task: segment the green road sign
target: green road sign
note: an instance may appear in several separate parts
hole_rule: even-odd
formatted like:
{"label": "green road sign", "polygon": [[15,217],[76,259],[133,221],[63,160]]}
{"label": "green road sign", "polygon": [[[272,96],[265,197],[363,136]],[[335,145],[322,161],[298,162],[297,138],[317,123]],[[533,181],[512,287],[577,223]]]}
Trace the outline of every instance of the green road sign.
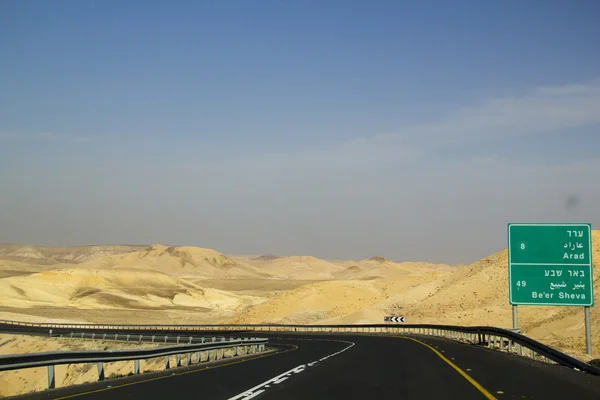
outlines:
{"label": "green road sign", "polygon": [[591,251],[591,224],[533,223],[508,223],[508,251],[509,297],[510,305],[579,306],[594,306]]}

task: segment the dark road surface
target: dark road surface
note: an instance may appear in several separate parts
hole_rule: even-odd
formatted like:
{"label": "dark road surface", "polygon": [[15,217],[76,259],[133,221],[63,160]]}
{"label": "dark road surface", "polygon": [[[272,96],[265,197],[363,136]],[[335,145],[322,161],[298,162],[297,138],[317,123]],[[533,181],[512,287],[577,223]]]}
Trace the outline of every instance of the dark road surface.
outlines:
{"label": "dark road surface", "polygon": [[190,399],[366,399],[578,399],[600,399],[600,378],[566,368],[537,362],[518,356],[437,338],[423,337],[319,336],[307,336],[259,333],[254,336],[271,337],[271,344],[277,344],[281,352],[262,355],[255,359],[235,360],[211,366],[204,364],[195,367],[172,370],[160,375],[150,374],[89,384],[43,392],[25,397],[33,399]]}

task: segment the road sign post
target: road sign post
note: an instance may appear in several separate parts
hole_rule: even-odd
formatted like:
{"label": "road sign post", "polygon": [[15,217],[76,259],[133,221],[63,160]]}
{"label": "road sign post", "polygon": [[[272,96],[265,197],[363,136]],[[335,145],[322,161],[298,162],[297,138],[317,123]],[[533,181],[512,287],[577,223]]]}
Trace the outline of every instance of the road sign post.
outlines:
{"label": "road sign post", "polygon": [[[589,313],[589,307],[594,306],[592,267],[591,225],[578,223],[510,223],[508,227],[508,262],[509,284],[509,300],[513,308],[513,328],[518,328],[517,315],[517,305],[552,306],[585,306],[586,321]],[[589,324],[586,322],[586,338],[590,337]],[[591,343],[589,343],[587,351],[591,356]]]}

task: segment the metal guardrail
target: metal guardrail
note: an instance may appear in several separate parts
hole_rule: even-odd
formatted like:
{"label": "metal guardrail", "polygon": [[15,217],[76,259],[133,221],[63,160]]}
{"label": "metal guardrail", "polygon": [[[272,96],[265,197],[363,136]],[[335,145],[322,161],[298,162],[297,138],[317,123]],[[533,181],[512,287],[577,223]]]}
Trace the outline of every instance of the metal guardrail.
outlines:
{"label": "metal guardrail", "polygon": [[600,375],[600,369],[561,352],[553,348],[512,330],[487,326],[462,326],[423,324],[404,324],[400,325],[384,324],[310,325],[276,324],[237,324],[219,325],[215,324],[183,325],[160,325],[152,324],[134,325],[112,324],[82,324],[24,323],[16,321],[4,321],[0,320],[0,324],[15,325],[22,328],[37,329],[74,329],[92,331],[142,331],[159,333],[168,332],[212,332],[216,331],[225,332],[245,331],[264,332],[284,332],[334,334],[377,334],[381,335],[398,334],[409,334],[437,336],[484,346],[489,348],[502,350],[583,371],[596,375]]}
{"label": "metal guardrail", "polygon": [[[181,354],[186,355],[186,366],[201,363],[201,352],[205,352],[205,361],[216,361],[226,357],[225,349],[233,349],[233,356],[240,356],[265,351],[269,340],[265,338],[221,338],[218,342],[215,337],[210,341],[200,338],[189,337],[189,344],[137,350],[99,351],[62,351],[19,354],[0,356],[0,371],[6,371],[38,367],[48,367],[48,388],[55,388],[55,365],[90,363],[97,363],[99,381],[105,380],[104,369],[104,363],[120,361],[134,361],[133,374],[140,374],[140,360],[161,357],[165,357],[165,370],[170,368],[169,356],[176,355],[176,368],[181,366]],[[103,340],[100,335],[89,334],[87,338],[84,333],[80,335],[71,335],[71,337]],[[118,340],[118,335],[113,339],[112,335],[103,339]],[[130,335],[121,335],[129,340]],[[139,336],[139,342],[143,341],[144,337]],[[193,344],[194,339],[202,342]],[[194,364],[192,354],[196,355]],[[167,343],[168,335],[163,342]],[[179,336],[176,341],[179,343]]]}

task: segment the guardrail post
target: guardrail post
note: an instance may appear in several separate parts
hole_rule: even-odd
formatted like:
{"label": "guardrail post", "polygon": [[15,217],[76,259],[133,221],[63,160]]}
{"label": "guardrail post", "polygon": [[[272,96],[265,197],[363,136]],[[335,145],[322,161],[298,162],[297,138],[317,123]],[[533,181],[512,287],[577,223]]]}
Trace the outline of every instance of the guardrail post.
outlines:
{"label": "guardrail post", "polygon": [[168,337],[169,336],[165,336],[164,339],[164,343],[167,343]]}
{"label": "guardrail post", "polygon": [[189,338],[189,344],[192,344],[192,340],[193,338],[191,335]]}
{"label": "guardrail post", "polygon": [[133,373],[135,374],[139,374],[140,372],[140,360],[134,360],[134,369]]}
{"label": "guardrail post", "polygon": [[72,331],[70,334],[71,339],[72,338],[73,338],[74,333]]}
{"label": "guardrail post", "polygon": [[236,346],[234,348],[234,356],[238,356],[239,348],[240,347]]}
{"label": "guardrail post", "polygon": [[104,371],[103,362],[98,362],[97,365],[99,379],[97,380],[102,381],[105,379]]}
{"label": "guardrail post", "polygon": [[170,368],[169,356],[165,356],[165,370],[171,369]]}
{"label": "guardrail post", "polygon": [[200,364],[201,362],[201,355],[200,351],[197,351],[196,354],[197,363]]}
{"label": "guardrail post", "polygon": [[95,333],[92,333],[92,340],[96,339],[95,338]]}
{"label": "guardrail post", "polygon": [[85,338],[84,337],[85,332],[82,332],[81,335],[81,339]]}
{"label": "guardrail post", "polygon": [[192,357],[191,353],[187,353],[187,362],[186,366],[190,366],[191,364],[191,357]]}
{"label": "guardrail post", "polygon": [[177,342],[179,345],[180,341],[180,336],[177,336]]}
{"label": "guardrail post", "polygon": [[49,365],[48,368],[48,388],[51,389],[55,388],[55,369],[54,365]]}
{"label": "guardrail post", "polygon": [[103,340],[107,339],[106,338],[106,333],[104,333],[103,336]]}
{"label": "guardrail post", "polygon": [[116,341],[118,338],[118,334],[115,334],[115,336],[114,340]]}
{"label": "guardrail post", "polygon": [[181,356],[180,354],[176,354],[176,366],[179,367],[181,366]]}
{"label": "guardrail post", "polygon": [[152,340],[151,338],[152,343],[154,343],[155,337],[155,335],[152,335]]}

